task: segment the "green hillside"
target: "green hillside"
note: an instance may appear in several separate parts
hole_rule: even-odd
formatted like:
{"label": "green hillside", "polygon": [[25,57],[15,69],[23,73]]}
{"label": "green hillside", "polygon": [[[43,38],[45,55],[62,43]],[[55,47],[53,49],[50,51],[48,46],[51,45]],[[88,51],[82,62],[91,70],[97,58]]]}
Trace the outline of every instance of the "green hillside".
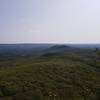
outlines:
{"label": "green hillside", "polygon": [[31,57],[16,57],[0,58],[0,100],[100,100],[100,69],[99,64],[100,66],[99,58],[99,53],[96,52],[97,51],[76,49],[71,51],[71,50],[65,52],[59,53],[52,53],[47,52],[47,53],[37,57],[29,56]]}

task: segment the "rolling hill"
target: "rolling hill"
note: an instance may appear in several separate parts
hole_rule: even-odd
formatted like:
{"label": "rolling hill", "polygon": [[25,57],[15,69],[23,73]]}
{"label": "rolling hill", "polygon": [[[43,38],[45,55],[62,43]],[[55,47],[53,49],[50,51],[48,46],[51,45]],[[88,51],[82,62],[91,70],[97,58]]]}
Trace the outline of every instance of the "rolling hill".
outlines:
{"label": "rolling hill", "polygon": [[[100,100],[100,77],[99,79],[100,73],[99,49],[92,49],[74,48],[66,45],[52,45],[54,46],[47,47],[44,49],[39,50],[39,52],[35,55],[39,55],[37,56],[32,55],[30,56],[14,56],[10,55],[9,57],[4,57],[0,56],[0,100]],[[33,49],[33,54],[37,53],[36,52],[35,53]]]}

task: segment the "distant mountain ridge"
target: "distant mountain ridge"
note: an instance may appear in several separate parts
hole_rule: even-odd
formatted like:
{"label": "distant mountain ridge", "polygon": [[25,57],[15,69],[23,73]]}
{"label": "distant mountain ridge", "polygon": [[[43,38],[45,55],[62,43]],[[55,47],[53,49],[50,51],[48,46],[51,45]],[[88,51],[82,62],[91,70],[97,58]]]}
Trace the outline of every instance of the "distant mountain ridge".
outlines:
{"label": "distant mountain ridge", "polygon": [[98,44],[81,44],[83,45],[79,44],[0,44],[0,56],[21,56],[34,55],[38,55],[36,54],[41,55],[47,53],[59,53],[63,52],[62,53],[66,51],[66,50],[68,51],[72,50],[76,48],[100,48],[100,45]]}
{"label": "distant mountain ridge", "polygon": [[64,45],[55,45],[51,47],[46,49],[43,55],[41,56],[47,57],[54,56],[58,56],[63,54],[68,51],[74,49],[70,46]]}
{"label": "distant mountain ridge", "polygon": [[67,49],[72,47],[65,45],[64,45],[55,45],[50,48],[52,49]]}
{"label": "distant mountain ridge", "polygon": [[47,51],[52,52],[58,52],[67,50],[73,48],[71,46],[65,45],[55,45],[47,49]]}

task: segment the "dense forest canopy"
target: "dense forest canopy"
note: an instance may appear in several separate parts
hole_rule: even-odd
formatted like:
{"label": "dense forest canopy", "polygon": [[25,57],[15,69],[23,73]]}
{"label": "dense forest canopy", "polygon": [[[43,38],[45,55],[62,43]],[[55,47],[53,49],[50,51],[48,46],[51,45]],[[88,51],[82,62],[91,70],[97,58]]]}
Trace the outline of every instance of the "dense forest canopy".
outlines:
{"label": "dense forest canopy", "polygon": [[[40,45],[33,47],[35,46],[25,46],[25,45],[18,48],[16,48],[20,46],[13,45],[12,47],[3,46],[0,50],[4,53],[0,53],[0,100],[100,100],[100,52],[99,47],[90,48],[92,47],[86,48],[89,46],[83,47],[85,46],[79,48],[79,46],[59,45],[51,45],[47,44],[49,45],[44,45],[40,46]],[[9,47],[10,49],[7,48]]]}

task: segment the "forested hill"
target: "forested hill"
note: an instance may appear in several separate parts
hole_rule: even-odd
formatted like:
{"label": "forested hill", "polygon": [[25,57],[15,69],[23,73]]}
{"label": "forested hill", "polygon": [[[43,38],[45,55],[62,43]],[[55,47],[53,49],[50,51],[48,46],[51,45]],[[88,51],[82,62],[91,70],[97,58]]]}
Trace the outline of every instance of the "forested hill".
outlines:
{"label": "forested hill", "polygon": [[28,56],[40,54],[43,52],[45,53],[46,52],[51,51],[55,52],[54,51],[60,52],[72,49],[73,48],[87,49],[91,49],[100,48],[100,45],[98,44],[0,44],[0,56],[6,56],[4,57],[11,56]]}
{"label": "forested hill", "polygon": [[47,47],[43,47],[43,49],[39,49],[42,47],[37,48],[35,52],[33,48],[32,47],[33,50],[30,56],[16,56],[11,55],[4,57],[6,56],[0,56],[0,100],[100,100],[100,50],[97,48],[75,48],[71,46],[66,45],[52,45]]}

